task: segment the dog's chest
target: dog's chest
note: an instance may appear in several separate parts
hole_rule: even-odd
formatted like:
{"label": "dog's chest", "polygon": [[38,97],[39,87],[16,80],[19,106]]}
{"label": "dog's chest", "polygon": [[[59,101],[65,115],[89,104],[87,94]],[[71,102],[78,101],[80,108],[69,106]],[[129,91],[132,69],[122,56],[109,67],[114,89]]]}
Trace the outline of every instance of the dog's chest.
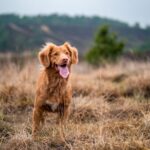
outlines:
{"label": "dog's chest", "polygon": [[54,102],[58,102],[62,99],[66,92],[67,88],[67,81],[63,80],[56,80],[54,81],[49,83],[47,90],[48,97],[49,101]]}

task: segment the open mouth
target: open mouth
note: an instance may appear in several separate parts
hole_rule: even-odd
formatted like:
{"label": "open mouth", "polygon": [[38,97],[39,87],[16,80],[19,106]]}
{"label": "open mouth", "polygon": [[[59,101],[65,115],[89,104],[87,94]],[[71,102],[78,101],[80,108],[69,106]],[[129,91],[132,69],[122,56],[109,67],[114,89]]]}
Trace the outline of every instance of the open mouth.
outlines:
{"label": "open mouth", "polygon": [[62,67],[66,67],[68,65],[66,64],[63,64],[58,66]]}
{"label": "open mouth", "polygon": [[63,78],[67,78],[70,72],[69,71],[67,64],[63,64],[61,65],[57,65],[58,71],[59,69],[59,73]]}

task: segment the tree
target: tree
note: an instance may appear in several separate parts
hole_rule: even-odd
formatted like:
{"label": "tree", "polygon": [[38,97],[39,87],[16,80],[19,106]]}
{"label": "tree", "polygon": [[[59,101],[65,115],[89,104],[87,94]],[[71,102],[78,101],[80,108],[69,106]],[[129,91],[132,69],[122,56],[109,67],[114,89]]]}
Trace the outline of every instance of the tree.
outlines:
{"label": "tree", "polygon": [[98,30],[98,32],[96,34],[93,47],[88,51],[85,57],[88,62],[95,65],[99,65],[101,63],[105,63],[109,61],[115,61],[118,57],[118,56],[122,54],[124,45],[125,44],[121,41],[117,41],[117,37],[115,33],[110,33],[108,29],[108,26],[104,25]]}

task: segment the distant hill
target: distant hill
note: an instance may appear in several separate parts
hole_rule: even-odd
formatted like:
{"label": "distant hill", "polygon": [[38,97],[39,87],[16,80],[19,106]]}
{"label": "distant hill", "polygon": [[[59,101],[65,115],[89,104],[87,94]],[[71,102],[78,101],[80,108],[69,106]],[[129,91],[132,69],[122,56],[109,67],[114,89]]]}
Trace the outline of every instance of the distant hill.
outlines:
{"label": "distant hill", "polygon": [[0,16],[0,52],[12,51],[13,52],[22,52],[26,50],[33,50],[38,49],[46,42],[53,42],[57,44],[61,44],[66,41],[70,42],[78,48],[81,55],[90,48],[94,35],[94,34],[99,26],[105,24],[109,25],[112,32],[116,32],[120,39],[122,39],[126,42],[126,46],[125,50],[131,49],[135,49],[139,50],[143,49],[150,50],[149,46],[150,44],[150,28],[148,27],[145,29],[140,28],[138,24],[133,27],[131,27],[126,23],[110,19],[97,17],[98,16],[89,17],[81,16],[71,17],[64,15],[60,15],[54,14],[46,16],[24,16],[22,17],[17,15],[11,14],[4,14]]}

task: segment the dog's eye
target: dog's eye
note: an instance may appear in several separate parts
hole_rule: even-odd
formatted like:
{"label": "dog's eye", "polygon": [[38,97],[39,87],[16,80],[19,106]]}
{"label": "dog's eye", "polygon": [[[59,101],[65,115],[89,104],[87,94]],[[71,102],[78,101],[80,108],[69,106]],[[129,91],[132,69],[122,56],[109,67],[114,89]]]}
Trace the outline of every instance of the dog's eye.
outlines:
{"label": "dog's eye", "polygon": [[66,51],[65,54],[68,55],[70,53]]}
{"label": "dog's eye", "polygon": [[57,53],[52,54],[55,56],[56,56],[59,54]]}

